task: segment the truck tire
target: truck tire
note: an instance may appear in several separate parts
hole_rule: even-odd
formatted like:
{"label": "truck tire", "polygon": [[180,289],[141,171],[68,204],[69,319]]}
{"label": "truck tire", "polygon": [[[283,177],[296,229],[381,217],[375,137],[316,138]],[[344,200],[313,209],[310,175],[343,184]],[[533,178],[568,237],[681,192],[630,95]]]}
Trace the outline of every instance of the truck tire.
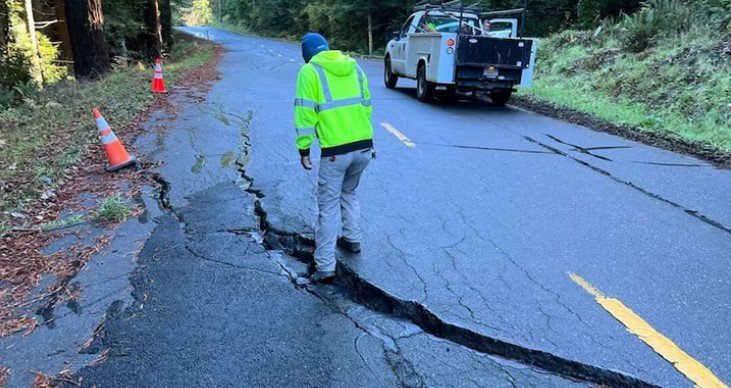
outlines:
{"label": "truck tire", "polygon": [[493,105],[498,106],[502,106],[506,105],[510,98],[512,93],[512,91],[508,89],[498,89],[490,91],[490,98]]}
{"label": "truck tire", "polygon": [[426,67],[423,63],[419,65],[417,73],[417,100],[424,102],[429,102],[433,99],[435,90],[436,88],[434,84],[426,80]]}
{"label": "truck tire", "polygon": [[398,76],[392,72],[391,61],[390,57],[386,57],[384,65],[384,83],[387,89],[394,89],[398,81]]}

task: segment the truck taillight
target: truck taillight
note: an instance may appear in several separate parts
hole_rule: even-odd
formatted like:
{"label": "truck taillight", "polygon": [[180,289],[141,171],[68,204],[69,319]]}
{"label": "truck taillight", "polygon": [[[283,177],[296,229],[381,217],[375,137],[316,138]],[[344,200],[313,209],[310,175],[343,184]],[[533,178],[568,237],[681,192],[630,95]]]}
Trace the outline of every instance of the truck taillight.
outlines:
{"label": "truck taillight", "polygon": [[447,46],[449,47],[453,47],[455,44],[455,40],[453,39],[448,39],[447,42]]}

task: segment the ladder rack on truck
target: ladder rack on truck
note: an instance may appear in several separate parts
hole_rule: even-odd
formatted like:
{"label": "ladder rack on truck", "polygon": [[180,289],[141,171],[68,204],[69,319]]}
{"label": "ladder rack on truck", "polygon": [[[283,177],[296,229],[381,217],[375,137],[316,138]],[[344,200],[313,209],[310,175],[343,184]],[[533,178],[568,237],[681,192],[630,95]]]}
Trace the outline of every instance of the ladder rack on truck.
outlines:
{"label": "ladder rack on truck", "polygon": [[[415,5],[414,11],[400,31],[396,31],[386,50],[384,72],[384,81],[387,87],[394,88],[399,77],[417,79],[417,97],[423,101],[431,100],[437,90],[443,90],[450,94],[476,94],[480,92],[489,93],[493,103],[500,105],[507,103],[516,86],[530,86],[532,79],[537,43],[537,39],[522,38],[526,11],[525,7],[502,11],[483,12],[479,4],[466,5],[464,0],[441,2],[425,0]],[[507,17],[520,14],[520,19]]]}

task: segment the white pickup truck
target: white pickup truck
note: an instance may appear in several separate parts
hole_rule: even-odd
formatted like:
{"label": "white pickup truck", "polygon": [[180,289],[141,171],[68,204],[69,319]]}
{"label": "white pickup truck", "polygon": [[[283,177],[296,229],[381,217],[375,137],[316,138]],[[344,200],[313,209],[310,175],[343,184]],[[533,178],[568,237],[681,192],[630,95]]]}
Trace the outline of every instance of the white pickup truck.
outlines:
{"label": "white pickup truck", "polygon": [[395,88],[399,77],[417,79],[417,99],[426,102],[431,101],[438,89],[448,94],[475,94],[479,92],[488,93],[494,105],[503,105],[507,103],[516,86],[530,86],[532,81],[538,40],[518,38],[518,19],[493,17],[524,11],[524,9],[483,13],[476,7],[433,5],[429,3],[417,6],[400,31],[395,31],[393,39],[387,45],[384,63],[384,82],[387,88]]}

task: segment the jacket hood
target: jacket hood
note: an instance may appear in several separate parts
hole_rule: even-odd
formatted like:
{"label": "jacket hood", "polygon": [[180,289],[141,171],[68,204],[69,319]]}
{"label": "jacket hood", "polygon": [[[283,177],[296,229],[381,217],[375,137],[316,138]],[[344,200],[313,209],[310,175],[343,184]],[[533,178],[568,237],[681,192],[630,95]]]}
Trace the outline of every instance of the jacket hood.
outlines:
{"label": "jacket hood", "polygon": [[320,66],[330,73],[337,76],[345,76],[350,74],[355,71],[356,63],[354,59],[338,50],[331,50],[325,51],[319,53],[313,57],[310,62]]}

